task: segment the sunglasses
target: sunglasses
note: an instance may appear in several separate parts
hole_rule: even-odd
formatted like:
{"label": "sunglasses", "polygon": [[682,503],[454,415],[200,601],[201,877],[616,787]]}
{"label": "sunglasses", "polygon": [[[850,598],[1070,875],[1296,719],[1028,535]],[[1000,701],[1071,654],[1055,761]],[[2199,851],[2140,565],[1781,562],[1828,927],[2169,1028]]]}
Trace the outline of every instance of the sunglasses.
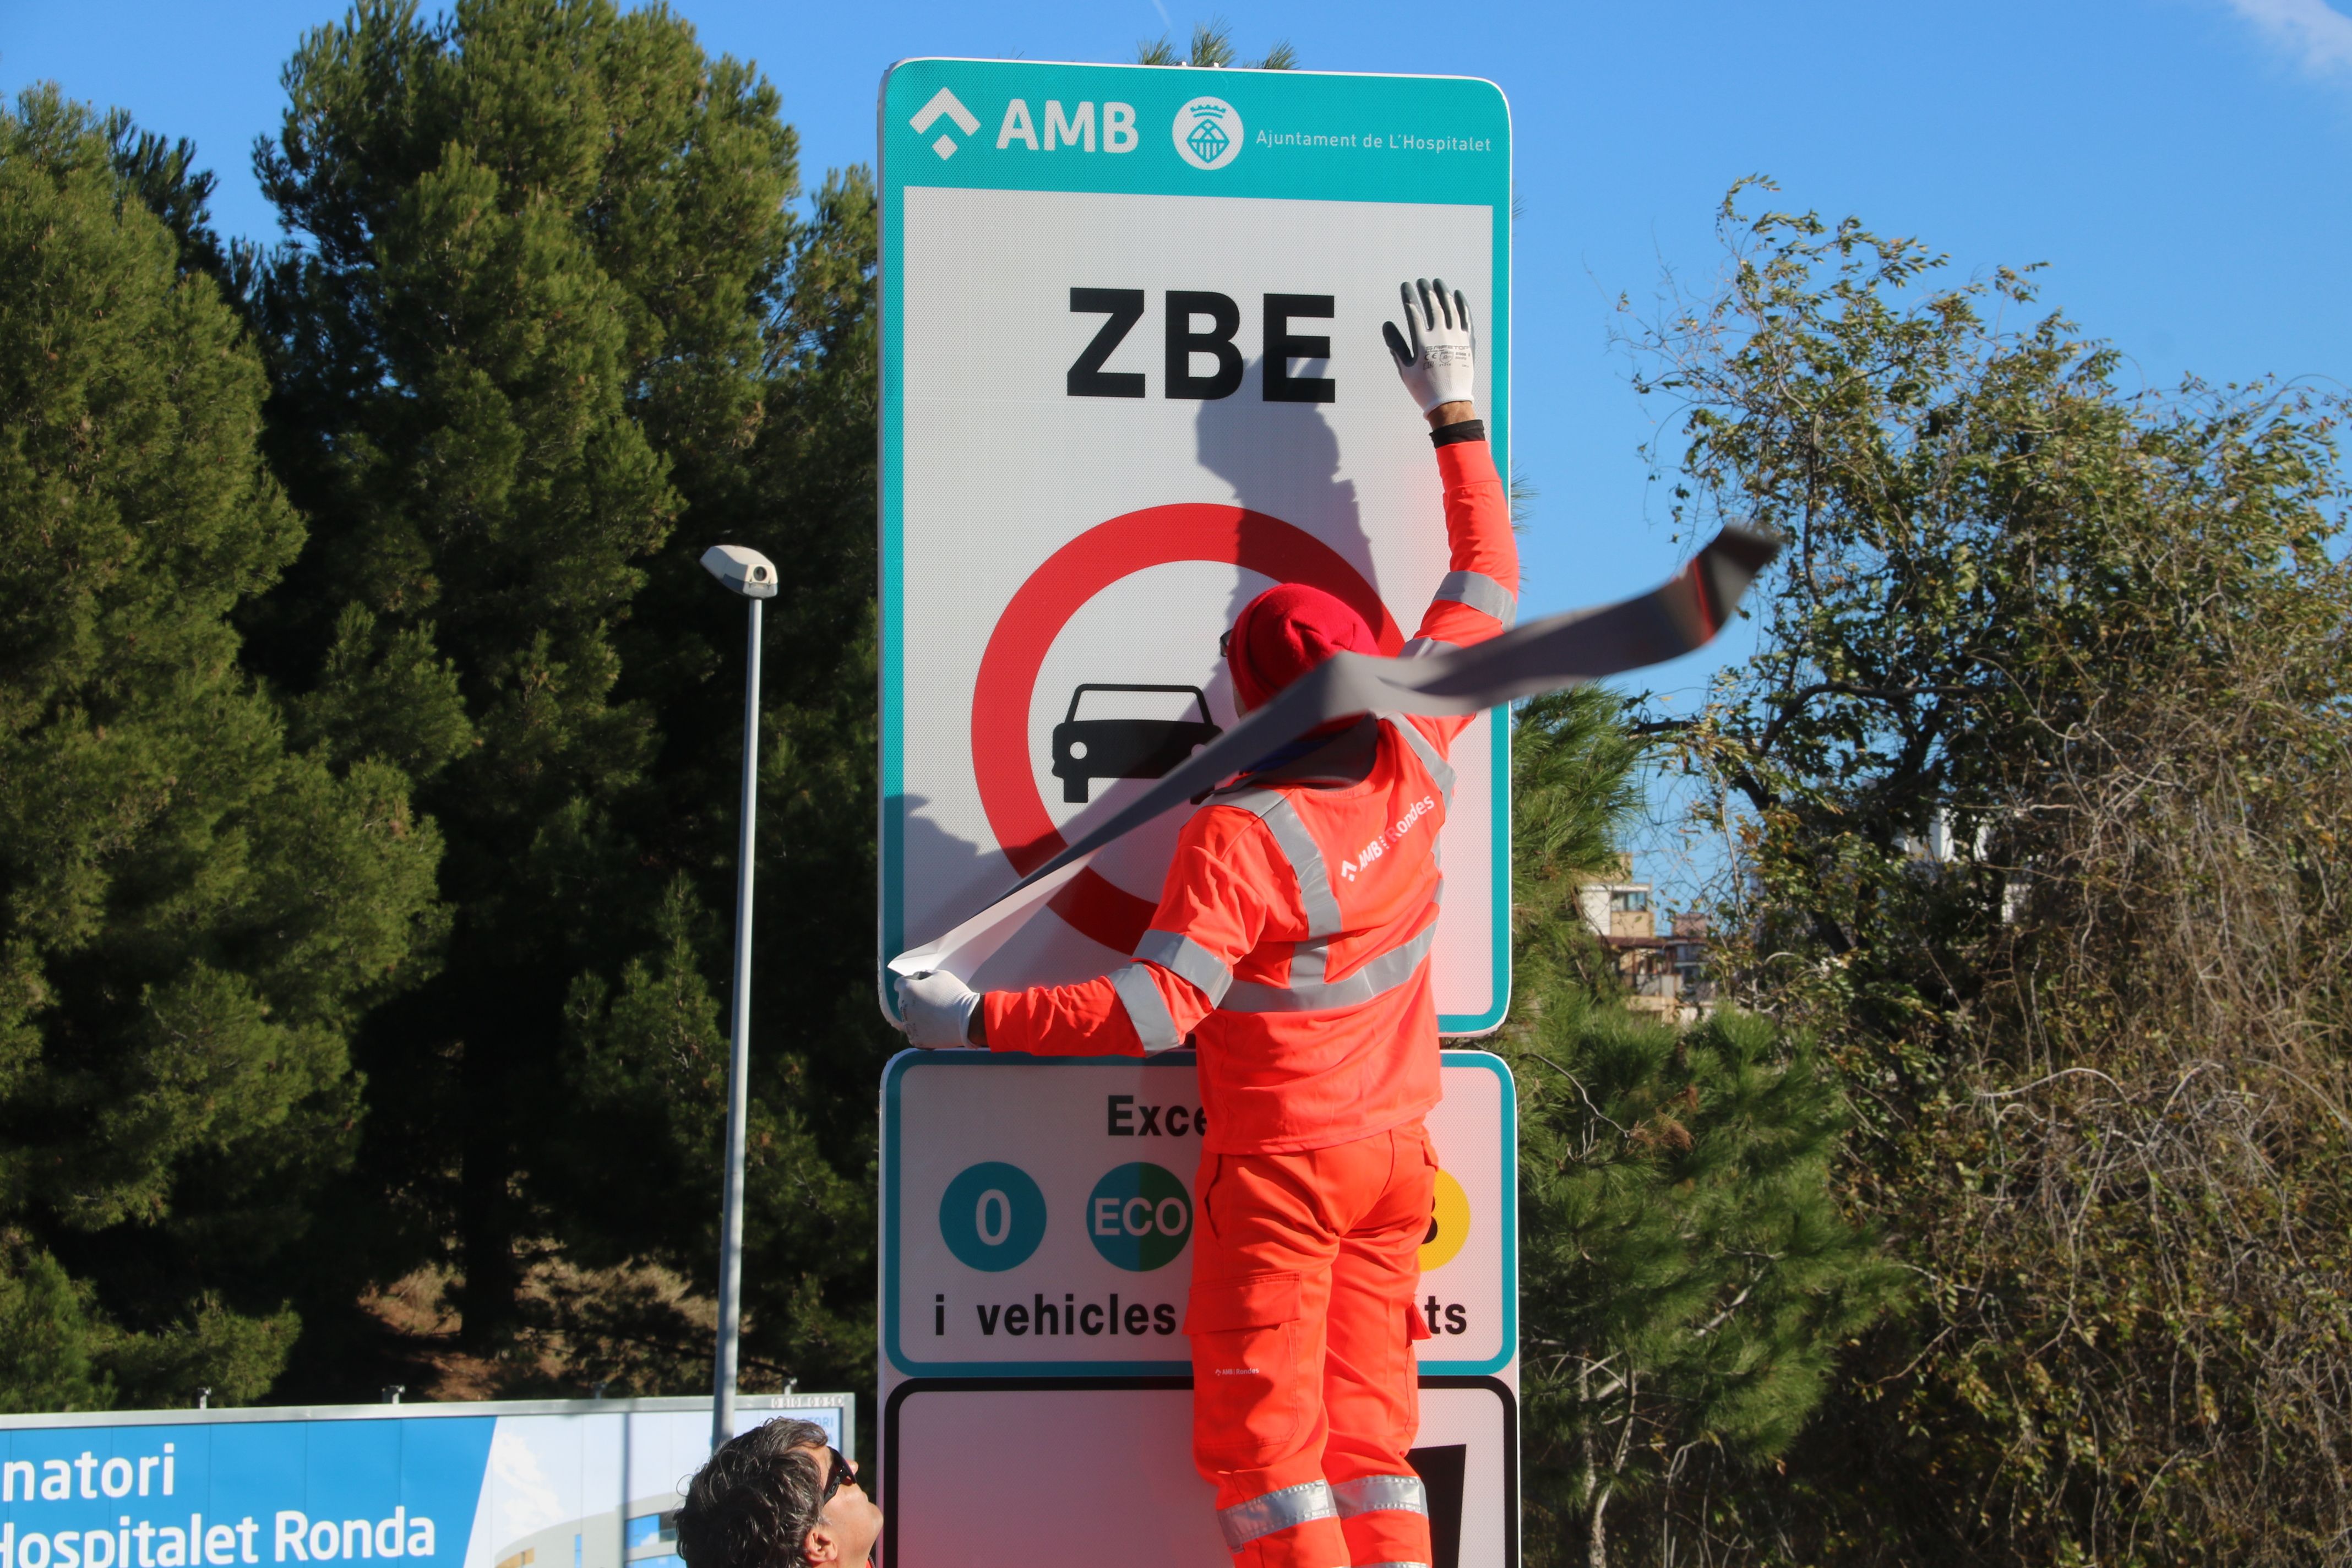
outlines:
{"label": "sunglasses", "polygon": [[839,1450],[828,1447],[825,1451],[829,1458],[829,1468],[821,1494],[820,1504],[829,1501],[844,1484],[857,1485],[855,1468],[851,1463]]}

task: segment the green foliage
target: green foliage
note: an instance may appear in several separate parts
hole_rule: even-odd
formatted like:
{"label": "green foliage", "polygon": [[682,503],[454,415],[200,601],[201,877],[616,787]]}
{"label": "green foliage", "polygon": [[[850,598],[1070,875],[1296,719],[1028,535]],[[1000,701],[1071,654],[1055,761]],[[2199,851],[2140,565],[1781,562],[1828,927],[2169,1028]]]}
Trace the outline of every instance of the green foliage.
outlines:
{"label": "green foliage", "polygon": [[1636,805],[1640,744],[1622,729],[1619,699],[1589,687],[1531,701],[1517,711],[1513,760],[1517,1003],[1498,1046],[1519,1078],[1526,1537],[1530,1562],[1607,1563],[1612,1530],[1634,1537],[1631,1557],[1648,1556],[1658,1515],[1610,1505],[1662,1492],[1701,1461],[1748,1464],[1785,1449],[1822,1397],[1836,1349],[1891,1304],[1897,1278],[1868,1236],[1840,1211],[1830,1172],[1849,1121],[1838,1086],[1805,1046],[1757,1016],[1723,1012],[1685,1031],[1631,1016],[1575,899],[1579,884],[1618,870],[1617,838]]}
{"label": "green foliage", "polygon": [[78,1285],[51,1256],[30,1248],[16,1237],[0,1261],[0,1363],[8,1369],[0,1382],[0,1412],[15,1414],[100,1409],[111,1404],[111,1392],[93,1364],[93,1342],[102,1331],[88,1308],[89,1287]]}
{"label": "green foliage", "polygon": [[1586,686],[1534,699],[1515,710],[1513,742],[1513,931],[1588,990],[1605,994],[1616,988],[1606,959],[1579,917],[1576,890],[1586,882],[1608,878],[1618,870],[1621,828],[1641,802],[1637,772],[1642,747],[1622,727],[1621,699],[1602,687]]}
{"label": "green foliage", "polygon": [[110,1322],[94,1304],[92,1284],[72,1279],[54,1258],[17,1237],[0,1238],[0,1361],[8,1370],[0,1385],[0,1413],[44,1413],[105,1409],[123,1400],[165,1407],[194,1405],[201,1394],[227,1405],[256,1403],[268,1392],[286,1361],[299,1321],[289,1310],[260,1318],[237,1315],[208,1294],[195,1299],[182,1320],[145,1333],[126,1332]]}
{"label": "green foliage", "polygon": [[209,1296],[197,1300],[184,1318],[144,1335],[112,1335],[102,1341],[97,1360],[114,1386],[135,1392],[138,1404],[166,1408],[194,1406],[204,1398],[215,1405],[248,1405],[261,1402],[281,1373],[301,1327],[299,1316],[286,1310],[261,1319],[232,1313]]}
{"label": "green foliage", "polygon": [[200,200],[175,207],[177,235],[145,203],[185,173],[123,170],[124,122],[101,123],[45,89],[0,117],[0,1223],[12,1237],[2,1294],[15,1352],[0,1361],[0,1398],[12,1405],[165,1398],[193,1377],[236,1399],[257,1396],[281,1364],[293,1320],[278,1312],[276,1274],[304,1241],[310,1196],[350,1157],[356,1094],[349,1039],[363,1009],[414,978],[436,932],[430,896],[440,839],[410,812],[404,778],[383,764],[334,769],[321,754],[289,748],[278,708],[241,670],[233,616],[277,578],[300,544],[301,528],[257,451],[264,373],[209,271],[185,263],[187,237],[207,233]]}
{"label": "green foliage", "polygon": [[172,142],[155,132],[140,130],[126,111],[110,111],[101,122],[114,170],[131,194],[163,222],[178,245],[183,271],[201,271],[214,278],[234,299],[251,268],[251,247],[224,244],[211,224],[207,204],[217,182],[212,172],[196,168],[194,145],[184,137]]}
{"label": "green foliage", "polygon": [[2189,386],[2163,398],[2118,389],[2116,355],[2054,315],[2011,327],[2033,297],[2018,272],[1938,287],[1940,260],[1916,243],[1787,213],[1740,220],[1726,206],[1737,266],[1719,300],[1680,302],[1643,344],[1655,368],[1644,386],[1685,402],[1686,518],[1734,517],[1790,537],[1789,567],[1766,597],[1759,651],[1682,735],[1709,816],[1743,824],[1729,963],[1748,999],[1813,1031],[1864,1116],[1843,1185],[1854,1208],[1885,1226],[1927,1287],[1898,1326],[1874,1339],[1817,1435],[1790,1451],[1790,1488],[1753,1493],[1721,1551],[1779,1560],[2301,1563],[2339,1559],[2350,1542],[2341,1428],[2352,1307],[2312,1281],[2344,1276],[2352,1195],[2344,1180],[2347,1040],[2339,980],[2352,956],[2352,911],[2335,869],[2352,826],[2352,575],[2340,560],[2342,499],[2330,407],[2294,389]]}
{"label": "green foliage", "polygon": [[1575,911],[1575,889],[1582,882],[1615,870],[1619,831],[1641,801],[1636,770],[1641,745],[1622,729],[1621,700],[1602,687],[1584,686],[1531,700],[1515,710],[1512,757],[1514,800],[1513,829],[1515,921],[1521,929]]}
{"label": "green foliage", "polygon": [[1706,1465],[1771,1458],[1786,1449],[1823,1397],[1837,1349],[1893,1303],[1899,1276],[1839,1209],[1829,1170],[1848,1120],[1835,1079],[1765,1019],[1723,1010],[1681,1033],[1553,984],[1530,999],[1506,1047],[1521,1081],[1523,1340],[1528,1394],[1525,1422],[1530,1562],[1607,1562],[1609,1526],[1635,1539],[1627,1561],[1654,1554],[1656,1515],[1606,1512],[1617,1496],[1637,1499],[1684,1478],[1696,1452]]}
{"label": "green foliage", "polygon": [[1180,55],[1168,35],[1138,45],[1135,64],[1160,66],[1186,66],[1203,68],[1232,68],[1273,70],[1298,69],[1297,53],[1287,40],[1277,42],[1256,62],[1241,62],[1232,41],[1232,27],[1221,16],[1194,24],[1187,54]]}
{"label": "green foliage", "polygon": [[1620,873],[1622,829],[1640,804],[1640,743],[1622,727],[1621,698],[1601,687],[1587,685],[1519,704],[1514,714],[1512,872],[1515,991],[1520,998],[1559,991],[1566,994],[1617,997],[1624,991],[1612,957],[1580,915],[1577,889],[1588,881],[1609,879]]}
{"label": "green foliage", "polygon": [[371,0],[305,38],[288,68],[289,111],[257,166],[293,235],[257,278],[253,310],[277,375],[269,440],[293,497],[317,520],[309,549],[252,620],[257,662],[289,691],[299,735],[331,757],[403,769],[451,845],[438,889],[454,923],[448,963],[427,985],[373,1016],[362,1050],[372,1086],[360,1165],[339,1198],[347,1249],[313,1281],[300,1378],[323,1394],[399,1367],[362,1365],[379,1331],[351,1305],[369,1287],[455,1269],[464,1349],[494,1389],[572,1392],[593,1371],[556,1345],[612,1342],[614,1312],[676,1342],[622,1376],[673,1379],[709,1352],[689,1294],[715,1274],[723,1005],[740,731],[740,605],[716,591],[695,560],[719,539],[761,548],[782,565],[785,592],[768,609],[756,970],[747,1364],[765,1375],[856,1381],[871,1358],[870,1085],[887,1036],[871,1003],[875,197],[862,171],[835,174],[798,219],[795,146],[772,88],[740,61],[706,55],[677,15],[592,0],[471,0],[428,22],[411,5]]}

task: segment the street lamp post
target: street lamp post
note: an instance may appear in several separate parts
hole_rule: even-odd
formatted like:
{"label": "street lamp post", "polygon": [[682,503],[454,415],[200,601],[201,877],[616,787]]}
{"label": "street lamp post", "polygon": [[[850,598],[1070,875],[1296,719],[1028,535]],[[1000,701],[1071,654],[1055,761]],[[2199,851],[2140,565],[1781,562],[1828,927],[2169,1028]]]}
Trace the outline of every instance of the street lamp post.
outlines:
{"label": "street lamp post", "polygon": [[717,545],[706,552],[700,564],[725,586],[746,599],[748,610],[747,675],[739,832],[738,882],[730,1024],[718,1334],[714,1360],[713,1450],[732,1436],[738,1364],[748,1086],[751,915],[761,640],[762,601],[777,594],[777,572],[764,554],[736,545]]}

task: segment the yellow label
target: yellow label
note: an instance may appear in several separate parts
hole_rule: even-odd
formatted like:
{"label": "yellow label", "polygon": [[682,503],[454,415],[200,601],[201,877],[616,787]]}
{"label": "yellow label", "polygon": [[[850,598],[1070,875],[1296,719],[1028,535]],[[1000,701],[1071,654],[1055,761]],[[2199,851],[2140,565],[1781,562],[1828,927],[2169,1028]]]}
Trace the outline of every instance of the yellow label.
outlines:
{"label": "yellow label", "polygon": [[1442,1170],[1436,1172],[1434,1205],[1430,1227],[1418,1254],[1422,1271],[1432,1271],[1454,1258],[1463,1248],[1470,1229],[1470,1207],[1465,1188],[1449,1173]]}

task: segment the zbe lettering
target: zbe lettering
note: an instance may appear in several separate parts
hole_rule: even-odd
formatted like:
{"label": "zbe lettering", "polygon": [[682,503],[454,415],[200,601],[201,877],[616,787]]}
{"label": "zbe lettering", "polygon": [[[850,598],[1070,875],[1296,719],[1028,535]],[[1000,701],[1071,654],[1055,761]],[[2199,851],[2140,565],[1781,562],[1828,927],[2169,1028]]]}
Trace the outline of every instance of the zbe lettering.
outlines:
{"label": "zbe lettering", "polygon": [[[1236,340],[1242,322],[1241,306],[1227,294],[1204,290],[1168,290],[1164,292],[1163,398],[1212,401],[1230,396],[1240,388],[1246,374],[1244,353]],[[1262,296],[1261,397],[1264,402],[1335,403],[1337,383],[1331,378],[1293,374],[1292,362],[1330,359],[1331,337],[1293,331],[1294,321],[1328,321],[1336,316],[1336,296],[1271,293]],[[1070,397],[1146,398],[1147,373],[1104,368],[1149,309],[1145,289],[1072,288],[1069,309],[1076,314],[1101,314],[1108,318],[1066,373],[1066,392]],[[1204,374],[1198,366],[1202,359],[1211,364]]]}

